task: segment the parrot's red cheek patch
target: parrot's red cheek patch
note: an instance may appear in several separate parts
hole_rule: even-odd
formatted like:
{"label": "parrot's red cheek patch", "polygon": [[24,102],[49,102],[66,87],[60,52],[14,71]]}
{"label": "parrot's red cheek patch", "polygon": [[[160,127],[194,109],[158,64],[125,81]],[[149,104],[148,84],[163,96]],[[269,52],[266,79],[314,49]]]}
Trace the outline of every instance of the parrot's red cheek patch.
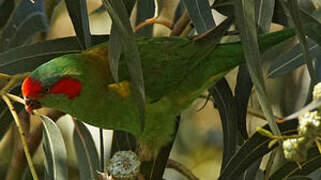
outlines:
{"label": "parrot's red cheek patch", "polygon": [[51,93],[56,94],[63,94],[67,95],[69,99],[73,99],[73,98],[78,96],[80,95],[81,87],[82,86],[81,82],[75,79],[71,78],[61,78],[57,83],[52,86]]}
{"label": "parrot's red cheek patch", "polygon": [[22,85],[22,92],[23,96],[28,97],[34,98],[38,98],[39,96],[39,92],[43,91],[42,90],[42,87],[40,82],[32,79],[29,77],[27,77],[24,81]]}

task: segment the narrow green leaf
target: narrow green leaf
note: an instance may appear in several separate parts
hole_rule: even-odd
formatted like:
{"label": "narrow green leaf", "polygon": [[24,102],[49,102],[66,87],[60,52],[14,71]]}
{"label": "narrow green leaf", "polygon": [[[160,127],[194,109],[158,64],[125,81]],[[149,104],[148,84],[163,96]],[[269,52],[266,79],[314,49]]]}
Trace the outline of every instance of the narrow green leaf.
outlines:
{"label": "narrow green leaf", "polygon": [[237,108],[235,100],[233,96],[232,90],[230,88],[225,78],[222,78],[222,79],[215,83],[215,85],[210,88],[209,91],[210,93],[213,97],[215,101],[215,104],[219,111],[223,131],[224,145],[223,143],[224,148],[221,169],[222,170],[225,168],[228,162],[235,152],[236,150],[237,142],[237,138],[236,138],[239,134],[239,132],[237,128],[238,117],[237,112]]}
{"label": "narrow green leaf", "polygon": [[314,180],[312,178],[304,176],[292,176],[294,177],[290,177],[286,180]]}
{"label": "narrow green leaf", "polygon": [[311,80],[312,85],[313,85],[318,82],[316,82],[316,74],[315,70],[313,66],[313,58],[309,50],[309,49],[305,35],[304,31],[304,27],[301,19],[300,12],[297,0],[291,0],[286,2],[289,9],[289,11],[291,15],[292,21],[293,21],[297,31],[298,32],[297,35],[301,43],[303,51],[304,59],[307,66],[308,70]]}
{"label": "narrow green leaf", "polygon": [[256,28],[255,17],[255,13],[254,0],[239,0],[235,1],[237,8],[235,8],[236,12],[236,19],[237,27],[240,32],[247,66],[252,80],[257,93],[260,104],[265,115],[272,130],[275,135],[280,135],[280,132],[275,122],[271,107],[265,91],[263,76],[261,67],[261,62],[262,62],[258,44]]}
{"label": "narrow green leaf", "polygon": [[91,179],[95,179],[97,175],[97,171],[100,170],[99,167],[99,158],[97,150],[93,139],[91,135],[91,134],[87,128],[83,123],[79,121],[75,121],[75,128],[73,134],[73,138],[76,152],[77,156],[80,174],[80,179],[83,180]]}
{"label": "narrow green leaf", "polygon": [[312,39],[321,46],[321,37],[320,33],[321,27],[321,19],[316,17],[315,17],[302,9],[300,9],[301,15],[304,20],[304,22],[309,22],[311,23],[309,28],[304,28],[304,32]]}
{"label": "narrow green leaf", "polygon": [[237,106],[237,113],[239,117],[238,120],[238,129],[245,140],[246,139],[248,138],[247,127],[246,119],[247,113],[247,108],[250,95],[252,90],[253,84],[250,78],[247,68],[245,64],[241,64],[239,67],[239,71],[237,77],[237,81],[234,92],[235,92],[235,99]]}
{"label": "narrow green leaf", "polygon": [[[145,92],[143,74],[141,63],[138,50],[136,44],[135,38],[130,24],[129,19],[126,8],[122,1],[112,1],[104,0],[103,2],[109,13],[111,17],[114,24],[118,26],[119,34],[122,36],[121,43],[123,49],[124,57],[126,61],[131,80],[134,86],[135,93],[137,94],[138,105],[140,110],[142,130],[143,130],[144,124],[145,99]],[[113,34],[110,35],[113,36]]]}
{"label": "narrow green leaf", "polygon": [[314,171],[319,169],[321,165],[321,155],[317,148],[315,147],[308,151],[308,159],[300,164],[302,167],[302,169],[300,169],[300,168],[296,162],[289,161],[279,168],[278,169],[278,170],[271,175],[270,179],[272,180],[287,179],[288,177],[295,176],[304,176],[308,175]]}
{"label": "narrow green leaf", "polygon": [[[4,52],[0,54],[0,72],[10,74],[14,74],[26,72],[31,71],[38,66],[43,63],[48,61],[53,58],[61,56],[66,54],[77,53],[81,52],[82,50],[76,38],[77,37],[66,37],[68,38],[63,38],[51,40],[44,41],[26,46],[14,48]],[[93,40],[93,44],[103,43],[110,36],[106,35],[99,35],[97,36],[92,36]]]}
{"label": "narrow green leaf", "polygon": [[0,0],[0,29],[5,25],[9,18],[9,17],[11,14],[14,8],[15,2],[16,1],[11,1],[5,0],[7,1],[2,0],[1,2]]}
{"label": "narrow green leaf", "polygon": [[[155,11],[155,0],[138,0],[137,3],[136,23],[136,25],[137,25],[143,22],[147,19],[154,17]],[[135,35],[138,37],[151,37],[153,32],[153,25],[149,25],[147,26],[146,26],[142,29],[138,31]],[[161,1],[158,2],[161,3]],[[158,13],[157,11],[156,13]]]}
{"label": "narrow green leaf", "polygon": [[211,10],[209,4],[208,0],[183,0],[183,2],[187,10],[198,33],[199,34],[201,34],[216,26],[213,18]]}
{"label": "narrow green leaf", "polygon": [[45,155],[45,179],[56,180],[63,180],[68,179],[67,158],[67,153],[65,147],[64,141],[61,133],[59,129],[53,121],[49,118],[45,116],[41,116],[41,117],[43,121],[43,136],[44,134],[43,148]]}
{"label": "narrow green leaf", "polygon": [[10,17],[10,18],[5,26],[2,34],[2,38],[0,42],[0,51],[4,51],[17,46],[26,43],[34,35],[39,32],[47,32],[48,24],[46,16],[44,12],[44,6],[42,1],[35,1],[34,4],[29,1],[20,1],[19,3]]}
{"label": "narrow green leaf", "polygon": [[109,42],[111,44],[108,48],[108,52],[109,66],[111,73],[112,77],[117,84],[119,80],[118,73],[119,59],[122,51],[122,47],[121,44],[122,38],[119,30],[117,25],[113,24],[112,25],[111,30],[111,34]]}
{"label": "narrow green leaf", "polygon": [[[280,52],[279,57],[276,58],[273,62],[267,73],[267,77],[272,78],[276,78],[286,74],[294,70],[305,63],[304,60],[304,56],[302,50],[302,48],[300,44],[296,44],[291,50],[283,49],[286,50],[282,53],[283,52],[279,51],[280,49],[275,48],[275,50]],[[312,55],[318,59],[320,59],[321,57],[321,47],[317,44],[312,41],[313,40],[307,39],[309,49]],[[275,52],[268,52],[265,54],[270,55],[271,55],[271,53],[279,54]]]}
{"label": "narrow green leaf", "polygon": [[260,7],[255,9],[258,9],[258,18],[257,22],[258,26],[258,31],[260,34],[263,33],[269,32],[271,23],[272,23],[272,19],[274,12],[275,0],[259,0],[254,2]]}
{"label": "narrow green leaf", "polygon": [[69,14],[73,23],[74,29],[77,35],[80,44],[83,49],[87,49],[92,46],[91,45],[91,36],[89,26],[89,22],[87,8],[86,0],[79,0],[75,1],[71,0],[65,0],[65,1],[67,8]]}
{"label": "narrow green leaf", "polygon": [[[249,138],[233,156],[230,160],[227,165],[223,170],[219,178],[219,180],[228,180],[237,178],[247,169],[258,159],[262,157],[266,154],[271,151],[276,147],[278,147],[276,145],[271,148],[267,148],[270,141],[270,138],[261,135],[260,133],[256,132],[254,135]],[[287,135],[292,134],[297,131],[296,130],[297,126],[297,121],[290,121],[278,125],[282,133],[282,134]],[[270,131],[269,126],[265,125],[263,128],[269,131]]]}

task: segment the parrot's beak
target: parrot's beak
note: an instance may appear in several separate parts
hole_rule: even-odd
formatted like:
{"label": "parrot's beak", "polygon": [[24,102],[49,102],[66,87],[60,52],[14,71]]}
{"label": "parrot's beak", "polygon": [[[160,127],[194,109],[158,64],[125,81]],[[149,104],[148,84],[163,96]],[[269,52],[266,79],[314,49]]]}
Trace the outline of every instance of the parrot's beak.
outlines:
{"label": "parrot's beak", "polygon": [[25,107],[28,113],[33,114],[33,110],[41,108],[41,106],[40,102],[34,99],[32,99],[27,97],[23,98],[25,99]]}

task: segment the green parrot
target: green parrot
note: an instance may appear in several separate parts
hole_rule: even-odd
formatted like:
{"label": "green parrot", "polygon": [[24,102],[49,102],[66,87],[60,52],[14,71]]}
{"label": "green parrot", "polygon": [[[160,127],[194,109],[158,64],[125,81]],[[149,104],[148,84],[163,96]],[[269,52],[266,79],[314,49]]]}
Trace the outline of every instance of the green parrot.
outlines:
{"label": "green parrot", "polygon": [[[22,87],[22,93],[25,100],[26,108],[29,112],[42,107],[48,107],[56,109],[71,115],[81,121],[100,128],[125,131],[130,133],[136,137],[142,149],[147,149],[154,157],[158,152],[158,150],[170,140],[175,126],[175,117],[190,105],[202,92],[236,66],[245,62],[241,42],[219,44],[209,52],[204,53],[204,49],[210,49],[211,44],[200,43],[184,37],[162,37],[160,38],[144,38],[136,40],[142,64],[146,95],[145,114],[145,126],[143,132],[140,128],[141,123],[138,106],[133,92],[127,67],[121,54],[119,66],[119,83],[115,83],[109,70],[108,53],[108,42],[103,43],[79,54],[71,54],[56,58],[36,68],[24,81]],[[285,30],[258,37],[262,52],[283,41],[295,35],[295,30]]]}

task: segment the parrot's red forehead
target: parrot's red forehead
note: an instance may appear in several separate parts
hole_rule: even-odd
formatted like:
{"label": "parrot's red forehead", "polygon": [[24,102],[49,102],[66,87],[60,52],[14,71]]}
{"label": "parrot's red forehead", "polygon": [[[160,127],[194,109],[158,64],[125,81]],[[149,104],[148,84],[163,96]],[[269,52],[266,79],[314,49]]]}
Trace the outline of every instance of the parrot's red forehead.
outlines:
{"label": "parrot's red forehead", "polygon": [[46,93],[51,94],[49,93],[56,94],[65,94],[69,99],[73,99],[74,97],[79,96],[82,87],[81,86],[81,82],[75,79],[67,77],[61,79],[50,87],[46,87],[46,88],[48,92],[44,92],[41,82],[33,79],[29,77],[27,77],[24,81],[22,85],[22,93],[24,97],[34,98],[35,99],[41,97]]}
{"label": "parrot's red forehead", "polygon": [[27,77],[24,81],[22,85],[22,92],[23,96],[28,97],[34,98],[38,98],[38,93],[42,91],[42,87],[40,82],[32,79],[29,77]]}

